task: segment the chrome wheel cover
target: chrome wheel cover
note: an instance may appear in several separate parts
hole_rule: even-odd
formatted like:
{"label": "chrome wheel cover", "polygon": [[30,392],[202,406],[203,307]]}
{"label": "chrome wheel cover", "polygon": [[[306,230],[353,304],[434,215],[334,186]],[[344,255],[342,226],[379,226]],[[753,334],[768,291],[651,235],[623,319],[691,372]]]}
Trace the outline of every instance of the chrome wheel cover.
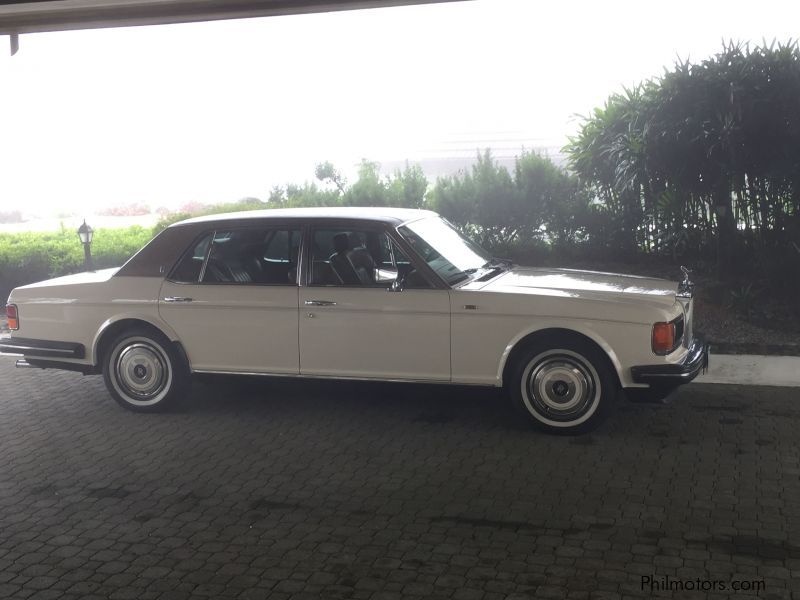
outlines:
{"label": "chrome wheel cover", "polygon": [[589,419],[596,410],[601,396],[601,387],[598,374],[589,361],[579,354],[569,350],[558,349],[541,353],[529,361],[523,373],[521,384],[522,397],[527,409],[533,417],[545,424],[556,427],[570,427],[578,425]]}
{"label": "chrome wheel cover", "polygon": [[172,366],[164,349],[154,341],[143,337],[135,337],[124,340],[113,349],[110,363],[112,384],[117,392],[128,402],[134,405],[146,406],[156,404],[168,394],[172,381]]}

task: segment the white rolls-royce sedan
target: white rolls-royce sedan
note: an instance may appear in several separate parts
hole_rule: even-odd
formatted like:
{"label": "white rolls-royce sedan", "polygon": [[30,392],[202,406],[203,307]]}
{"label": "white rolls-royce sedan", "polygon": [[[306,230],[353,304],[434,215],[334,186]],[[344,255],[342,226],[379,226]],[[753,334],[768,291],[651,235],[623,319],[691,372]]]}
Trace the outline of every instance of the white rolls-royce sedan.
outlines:
{"label": "white rolls-royce sedan", "polygon": [[191,373],[211,373],[404,381],[504,387],[524,419],[551,431],[574,432],[590,430],[600,422],[622,388],[631,396],[660,398],[695,377],[707,365],[708,347],[692,330],[692,284],[600,272],[520,267],[487,254],[434,212],[387,208],[270,209],[189,219],[166,228],[120,268],[76,274],[15,288],[6,307],[11,336],[0,341],[0,352],[22,356],[17,366],[66,369],[103,375],[110,394],[120,405],[135,411],[157,411],[187,393]]}

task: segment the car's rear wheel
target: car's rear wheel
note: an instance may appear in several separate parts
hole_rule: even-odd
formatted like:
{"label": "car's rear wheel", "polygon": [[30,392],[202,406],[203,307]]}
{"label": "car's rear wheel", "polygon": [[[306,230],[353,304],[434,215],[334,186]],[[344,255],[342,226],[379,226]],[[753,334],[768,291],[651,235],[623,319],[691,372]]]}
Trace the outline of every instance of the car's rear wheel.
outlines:
{"label": "car's rear wheel", "polygon": [[532,344],[519,354],[513,365],[508,383],[510,395],[515,408],[534,425],[554,433],[576,434],[593,430],[602,422],[617,396],[618,385],[608,358],[599,350],[579,340],[571,340],[554,343],[550,341]]}
{"label": "car's rear wheel", "polygon": [[103,360],[103,372],[106,385],[113,398],[121,405],[130,410],[141,412],[153,412],[162,410],[173,404],[177,398],[181,396],[188,386],[189,370],[184,360],[170,340],[158,332],[144,328],[127,330],[115,337],[107,347]]}

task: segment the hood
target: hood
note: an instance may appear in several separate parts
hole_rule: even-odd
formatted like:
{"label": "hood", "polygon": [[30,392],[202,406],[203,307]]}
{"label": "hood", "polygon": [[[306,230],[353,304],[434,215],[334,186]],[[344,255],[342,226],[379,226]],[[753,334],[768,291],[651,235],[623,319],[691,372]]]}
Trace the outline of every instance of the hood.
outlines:
{"label": "hood", "polygon": [[96,271],[85,272],[59,277],[19,287],[18,289],[32,289],[45,287],[97,283],[106,281],[112,277],[120,268],[110,268]]}
{"label": "hood", "polygon": [[511,270],[491,280],[482,290],[496,292],[524,293],[566,297],[615,297],[619,299],[640,299],[667,305],[675,304],[678,282],[661,279],[611,273],[565,269],[515,267]]}

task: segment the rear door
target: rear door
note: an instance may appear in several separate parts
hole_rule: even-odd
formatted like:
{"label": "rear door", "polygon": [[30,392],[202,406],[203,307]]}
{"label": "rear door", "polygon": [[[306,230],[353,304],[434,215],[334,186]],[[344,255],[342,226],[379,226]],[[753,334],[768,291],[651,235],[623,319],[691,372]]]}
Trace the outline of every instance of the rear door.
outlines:
{"label": "rear door", "polygon": [[212,371],[299,374],[297,257],[302,233],[298,226],[254,226],[207,232],[195,240],[162,286],[158,304],[161,317],[177,332],[194,371]]}

